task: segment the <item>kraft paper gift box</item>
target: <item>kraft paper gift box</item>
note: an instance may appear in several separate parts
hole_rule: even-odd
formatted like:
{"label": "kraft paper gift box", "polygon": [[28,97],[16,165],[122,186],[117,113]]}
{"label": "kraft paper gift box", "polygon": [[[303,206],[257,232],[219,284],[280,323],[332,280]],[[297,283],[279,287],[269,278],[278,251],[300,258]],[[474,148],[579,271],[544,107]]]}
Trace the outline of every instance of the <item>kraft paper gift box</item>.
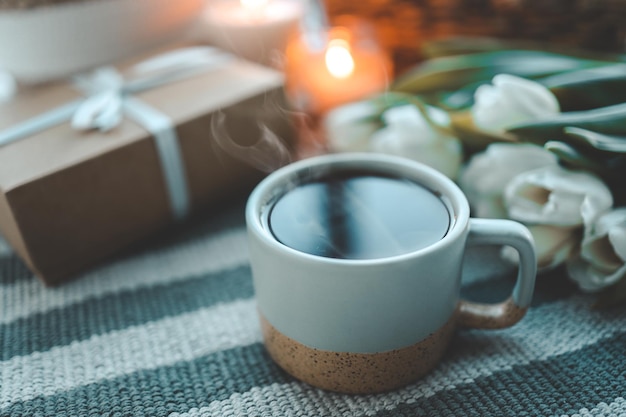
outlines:
{"label": "kraft paper gift box", "polygon": [[[77,131],[68,120],[35,132],[29,132],[19,139],[0,146],[0,232],[34,273],[49,285],[58,283],[173,224],[188,212],[199,211],[220,203],[236,190],[249,189],[264,173],[237,157],[238,150],[244,157],[266,130],[272,132],[282,150],[292,151],[294,143],[292,125],[284,113],[283,76],[276,71],[239,60],[232,60],[207,70],[131,94],[127,98],[164,116],[173,126],[174,138],[164,137],[166,147],[173,145],[179,156],[179,170],[185,178],[165,178],[164,167],[172,164],[171,154],[162,155],[153,134],[123,111],[120,124],[105,133],[97,130]],[[70,82],[32,89],[23,93],[10,103],[0,105],[0,144],[3,132],[70,103],[82,102],[84,95]],[[272,149],[268,147],[262,158],[271,160]],[[181,189],[188,192],[182,203],[180,194]],[[220,146],[216,139],[228,142],[226,147]]]}

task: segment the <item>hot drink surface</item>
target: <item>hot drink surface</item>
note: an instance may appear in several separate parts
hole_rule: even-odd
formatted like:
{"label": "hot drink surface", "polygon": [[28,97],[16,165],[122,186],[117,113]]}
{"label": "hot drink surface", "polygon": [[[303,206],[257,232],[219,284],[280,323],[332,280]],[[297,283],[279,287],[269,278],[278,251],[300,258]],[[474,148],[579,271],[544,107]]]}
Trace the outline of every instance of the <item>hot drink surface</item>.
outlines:
{"label": "hot drink surface", "polygon": [[422,249],[442,239],[450,227],[450,215],[443,201],[429,189],[411,180],[363,172],[332,173],[327,177],[300,184],[288,191],[275,202],[268,215],[268,223],[273,236],[281,243],[299,251],[323,257],[346,259],[374,259],[395,256]]}

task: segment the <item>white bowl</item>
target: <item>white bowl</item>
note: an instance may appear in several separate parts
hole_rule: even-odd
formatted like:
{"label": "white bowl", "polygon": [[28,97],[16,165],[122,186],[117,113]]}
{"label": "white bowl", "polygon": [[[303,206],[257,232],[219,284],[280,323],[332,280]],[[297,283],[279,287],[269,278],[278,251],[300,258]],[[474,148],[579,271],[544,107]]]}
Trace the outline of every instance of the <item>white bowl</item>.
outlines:
{"label": "white bowl", "polygon": [[205,0],[88,0],[22,10],[0,10],[0,68],[8,71],[22,83],[37,83],[66,77],[74,73],[117,61],[172,39],[184,33],[200,14]]}

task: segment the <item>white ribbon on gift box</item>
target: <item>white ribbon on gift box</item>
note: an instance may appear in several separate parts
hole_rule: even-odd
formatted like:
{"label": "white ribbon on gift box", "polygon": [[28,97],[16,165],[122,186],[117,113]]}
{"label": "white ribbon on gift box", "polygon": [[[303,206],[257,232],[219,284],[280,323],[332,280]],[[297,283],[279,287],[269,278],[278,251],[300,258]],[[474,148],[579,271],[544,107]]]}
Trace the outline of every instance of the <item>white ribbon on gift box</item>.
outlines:
{"label": "white ribbon on gift box", "polygon": [[109,131],[117,126],[125,115],[146,129],[154,138],[174,218],[179,220],[185,217],[190,209],[189,196],[184,165],[174,124],[168,116],[131,95],[207,72],[221,67],[232,60],[233,56],[210,47],[189,47],[162,54],[135,65],[130,69],[131,78],[125,79],[114,67],[102,67],[88,74],[76,76],[73,84],[86,94],[85,98],[78,99],[46,112],[12,127],[0,133],[0,146],[11,143],[70,120],[73,128],[77,130],[88,130],[97,129],[103,132]]}

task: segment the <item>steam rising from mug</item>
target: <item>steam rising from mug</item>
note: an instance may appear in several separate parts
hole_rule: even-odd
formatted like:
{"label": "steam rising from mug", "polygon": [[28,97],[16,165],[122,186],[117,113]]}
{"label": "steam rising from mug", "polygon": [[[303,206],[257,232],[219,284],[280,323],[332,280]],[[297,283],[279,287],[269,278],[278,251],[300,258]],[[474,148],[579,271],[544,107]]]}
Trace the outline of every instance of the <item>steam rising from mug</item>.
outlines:
{"label": "steam rising from mug", "polygon": [[264,123],[258,121],[258,139],[250,145],[243,145],[236,142],[229,133],[226,124],[226,115],[223,111],[219,111],[211,118],[211,132],[215,146],[221,151],[263,172],[267,173],[272,172],[281,167],[288,164],[292,161],[292,157],[291,153],[281,138],[275,133]]}

